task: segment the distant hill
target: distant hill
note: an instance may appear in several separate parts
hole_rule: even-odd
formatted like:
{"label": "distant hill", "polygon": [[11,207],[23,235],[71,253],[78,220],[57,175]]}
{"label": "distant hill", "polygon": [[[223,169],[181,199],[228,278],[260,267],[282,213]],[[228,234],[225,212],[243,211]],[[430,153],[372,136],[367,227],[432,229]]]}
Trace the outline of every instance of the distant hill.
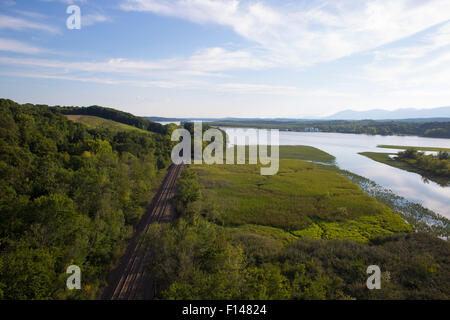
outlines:
{"label": "distant hill", "polygon": [[234,121],[232,122],[240,121],[248,122],[259,121],[270,121],[287,122],[300,121],[307,122],[321,120],[319,119],[310,119],[288,118],[238,118],[234,117],[212,118],[203,118],[199,117],[193,118],[176,118],[154,117],[144,117],[142,118],[155,122],[171,122],[175,121],[178,122],[201,121],[205,122],[228,121]]}
{"label": "distant hill", "polygon": [[133,126],[128,125],[118,122],[106,119],[100,117],[84,115],[65,115],[69,120],[82,123],[89,127],[96,128],[104,128],[108,129],[112,131],[137,131],[143,133],[149,134],[153,134],[152,132],[137,128]]}
{"label": "distant hill", "polygon": [[392,111],[380,109],[376,109],[365,111],[344,110],[327,117],[321,117],[305,119],[297,118],[239,118],[233,117],[211,118],[203,118],[199,117],[195,118],[175,118],[153,117],[142,117],[155,122],[168,122],[177,121],[181,122],[199,120],[197,121],[214,122],[221,122],[225,121],[230,122],[252,122],[256,121],[261,122],[312,122],[332,120],[351,120],[355,121],[364,120],[393,120],[411,122],[450,122],[450,107],[438,107],[440,108],[426,109],[419,109],[409,108],[399,109]]}
{"label": "distant hill", "polygon": [[126,112],[121,111],[110,108],[100,107],[102,106],[78,107],[63,107],[57,106],[51,108],[56,111],[66,115],[78,115],[93,116],[114,121],[148,131],[162,134],[166,134],[166,128],[162,125]]}
{"label": "distant hill", "polygon": [[[434,118],[438,121],[450,121],[450,107],[438,107],[440,108],[426,109],[419,109],[409,108],[399,109],[392,111],[384,110],[380,109],[376,109],[365,111],[344,110],[322,119],[333,120],[362,120],[366,119],[377,120],[383,120],[416,119],[418,118],[429,121],[432,120],[429,118]],[[442,119],[447,118],[449,119]]]}

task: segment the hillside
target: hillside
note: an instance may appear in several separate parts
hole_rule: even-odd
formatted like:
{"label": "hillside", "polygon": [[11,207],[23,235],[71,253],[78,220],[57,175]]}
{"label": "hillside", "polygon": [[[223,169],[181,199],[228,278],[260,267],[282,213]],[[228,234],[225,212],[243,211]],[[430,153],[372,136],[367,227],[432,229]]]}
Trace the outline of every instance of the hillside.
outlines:
{"label": "hillside", "polygon": [[344,110],[324,118],[330,120],[362,120],[366,119],[375,120],[390,120],[413,119],[423,119],[425,122],[427,118],[447,118],[448,122],[450,118],[450,107],[438,107],[440,108],[425,109],[421,109],[407,108],[394,110],[392,111],[380,109],[376,109],[364,111]]}
{"label": "hillside", "polygon": [[108,129],[114,131],[136,131],[142,133],[150,134],[151,132],[128,125],[118,122],[106,119],[100,117],[83,115],[65,115],[69,120],[81,123],[91,128],[97,128]]}
{"label": "hillside", "polygon": [[109,108],[99,106],[81,107],[64,107],[56,106],[51,109],[63,114],[68,115],[77,115],[94,116],[110,120],[135,127],[139,129],[162,134],[166,134],[166,127],[160,124],[141,117],[138,117],[129,113]]}
{"label": "hillside", "polygon": [[[117,259],[132,233],[133,227],[142,215],[170,160],[171,143],[169,138],[161,134],[150,134],[136,130],[111,131],[100,127],[93,128],[70,120],[53,108],[28,104],[20,105],[10,100],[0,99],[0,219],[0,299],[93,299],[100,286],[104,285],[106,274]],[[82,290],[69,291],[66,287],[66,268],[73,263],[82,269],[83,285]]]}

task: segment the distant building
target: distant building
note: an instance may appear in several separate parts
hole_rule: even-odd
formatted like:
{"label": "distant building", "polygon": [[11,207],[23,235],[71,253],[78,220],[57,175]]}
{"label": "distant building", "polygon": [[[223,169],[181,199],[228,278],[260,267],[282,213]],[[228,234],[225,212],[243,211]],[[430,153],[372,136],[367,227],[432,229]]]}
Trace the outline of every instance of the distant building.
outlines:
{"label": "distant building", "polygon": [[321,131],[317,128],[311,127],[309,128],[305,128],[304,131],[307,132],[317,132]]}

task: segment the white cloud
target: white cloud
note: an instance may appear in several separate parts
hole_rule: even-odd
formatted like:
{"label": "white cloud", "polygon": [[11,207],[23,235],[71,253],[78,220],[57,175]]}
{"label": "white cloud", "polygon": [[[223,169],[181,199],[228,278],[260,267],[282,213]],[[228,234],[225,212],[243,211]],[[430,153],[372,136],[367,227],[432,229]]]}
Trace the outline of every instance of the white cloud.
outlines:
{"label": "white cloud", "polygon": [[34,67],[58,69],[65,70],[69,72],[81,71],[86,72],[113,73],[119,73],[128,74],[131,76],[169,75],[200,76],[224,76],[220,71],[229,70],[250,69],[255,70],[263,68],[269,65],[263,61],[259,60],[246,51],[230,51],[217,47],[197,51],[191,57],[141,61],[121,58],[115,58],[104,61],[72,61],[68,62],[59,60],[15,58],[11,57],[0,57],[0,63]]}
{"label": "white cloud", "polygon": [[31,54],[37,54],[42,52],[43,50],[37,47],[21,42],[14,40],[2,38],[0,38],[0,51],[4,51],[20,53]]}
{"label": "white cloud", "polygon": [[406,46],[389,48],[375,53],[375,59],[373,63],[365,67],[366,74],[369,80],[387,87],[398,89],[396,88],[411,89],[417,87],[420,89],[427,88],[431,88],[448,87],[448,83],[450,79],[450,23],[446,23],[423,35],[413,44]]}
{"label": "white cloud", "polygon": [[239,83],[232,82],[218,83],[205,80],[205,77],[217,77],[227,79],[221,72],[225,70],[250,69],[256,70],[265,67],[265,63],[252,57],[247,51],[230,51],[217,47],[200,50],[190,57],[147,61],[132,60],[119,58],[102,61],[66,61],[51,59],[46,59],[0,56],[0,65],[15,66],[16,72],[10,75],[32,78],[55,79],[116,85],[126,85],[140,87],[177,88],[206,90],[220,92],[250,94],[273,94],[294,96],[300,94],[295,86],[286,86],[263,84]]}
{"label": "white cloud", "polygon": [[83,27],[90,26],[96,23],[98,23],[110,21],[111,20],[107,17],[105,15],[96,13],[97,14],[90,14],[84,15],[82,14],[81,18],[81,22]]}
{"label": "white cloud", "polygon": [[[128,86],[189,89],[254,95],[260,94],[323,99],[329,97],[330,105],[353,100],[361,104],[361,97],[351,89],[365,89],[370,85],[376,84],[385,89],[378,91],[400,97],[413,88],[416,94],[420,86],[423,97],[434,92],[443,92],[450,78],[450,48],[449,23],[436,28],[438,24],[450,20],[450,0],[395,0],[347,0],[275,1],[251,0],[121,0],[121,8],[126,11],[139,11],[182,19],[201,24],[218,24],[229,28],[246,40],[245,45],[229,47],[219,46],[199,49],[189,55],[153,60],[134,60],[118,57],[96,61],[89,60],[69,61],[54,59],[41,59],[0,57],[0,65],[16,66],[16,76],[65,80]],[[322,84],[307,83],[307,76],[314,73],[314,69],[299,75],[298,69],[362,52],[375,55],[373,63],[363,69],[362,83],[345,77],[350,74],[356,77],[361,76],[360,60],[354,60],[357,65],[335,71],[336,80],[330,80],[320,74]],[[282,84],[277,83],[279,72],[271,81],[265,73],[259,81],[248,81],[235,78],[232,71],[257,71],[270,68],[285,68],[289,72]],[[50,26],[25,19],[8,17],[0,14],[0,29],[8,28],[17,30],[36,29],[52,32],[58,31]],[[24,53],[39,53],[42,49],[12,40],[0,39],[0,50]],[[109,21],[108,17],[99,13],[83,15],[82,26]],[[245,72],[245,76],[255,79],[255,74]],[[53,0],[68,3],[75,3],[70,0]],[[420,40],[408,41],[411,35]],[[304,83],[310,90],[299,87]],[[417,33],[425,30],[421,38]],[[348,87],[341,84],[349,80]],[[394,42],[403,39],[402,44]]]}
{"label": "white cloud", "polygon": [[171,16],[202,24],[209,23],[231,27],[240,36],[257,44],[266,51],[265,59],[272,63],[287,66],[308,66],[316,63],[333,60],[356,53],[374,48],[406,37],[444,21],[450,19],[450,0],[430,0],[426,1],[406,0],[387,1],[381,0],[343,1],[327,1],[277,2],[278,8],[260,1],[216,0],[177,0],[173,1],[153,0],[123,0],[121,6],[122,10],[149,12],[160,15]]}
{"label": "white cloud", "polygon": [[28,19],[24,19],[0,14],[0,29],[7,29],[18,30],[23,31],[21,30],[31,29],[44,31],[52,33],[59,33],[59,29],[50,25],[45,24],[37,22],[29,21]]}
{"label": "white cloud", "polygon": [[149,88],[147,87],[169,88],[192,87],[199,85],[205,85],[203,84],[199,84],[183,82],[156,81],[136,80],[123,80],[103,77],[77,76],[60,74],[48,73],[35,73],[15,71],[13,72],[0,72],[1,75],[16,77],[26,78],[43,79],[49,79],[62,80],[82,82],[103,84],[112,85],[127,85],[131,86]]}
{"label": "white cloud", "polygon": [[44,19],[46,16],[43,14],[37,12],[24,10],[14,10],[14,12],[18,14],[29,18],[38,19]]}
{"label": "white cloud", "polygon": [[73,81],[88,83],[93,83],[110,85],[129,86],[144,88],[177,89],[182,89],[197,90],[222,93],[261,95],[265,95],[310,98],[314,98],[319,97],[324,98],[353,98],[357,95],[353,93],[347,93],[325,90],[302,90],[294,86],[285,86],[250,83],[214,83],[203,81],[196,81],[179,79],[173,80],[160,80],[132,79],[130,80],[104,77],[82,76],[78,76],[62,73],[40,72],[24,72],[16,71],[10,72],[4,71],[0,71],[0,75],[15,77],[39,79],[47,79]]}
{"label": "white cloud", "polygon": [[248,51],[241,50],[233,51],[229,51],[220,47],[214,47],[201,50],[196,53],[185,62],[190,69],[206,72],[230,70],[243,69],[251,69],[256,70],[274,66],[271,63],[260,59],[254,56]]}

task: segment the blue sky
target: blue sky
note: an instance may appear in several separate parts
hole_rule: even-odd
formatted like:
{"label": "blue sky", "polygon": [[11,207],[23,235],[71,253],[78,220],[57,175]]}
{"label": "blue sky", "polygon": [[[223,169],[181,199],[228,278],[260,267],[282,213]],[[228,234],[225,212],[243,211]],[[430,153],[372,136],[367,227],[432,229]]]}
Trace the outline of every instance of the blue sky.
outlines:
{"label": "blue sky", "polygon": [[[450,0],[298,0],[294,1],[258,0],[15,0],[0,0],[0,96],[22,102],[41,103],[53,105],[104,105],[144,116],[191,117],[305,117],[326,116],[345,109],[364,110],[379,108],[391,110],[404,107],[429,108],[450,105]],[[67,7],[74,4],[81,8],[81,30],[70,30],[66,27]]]}

